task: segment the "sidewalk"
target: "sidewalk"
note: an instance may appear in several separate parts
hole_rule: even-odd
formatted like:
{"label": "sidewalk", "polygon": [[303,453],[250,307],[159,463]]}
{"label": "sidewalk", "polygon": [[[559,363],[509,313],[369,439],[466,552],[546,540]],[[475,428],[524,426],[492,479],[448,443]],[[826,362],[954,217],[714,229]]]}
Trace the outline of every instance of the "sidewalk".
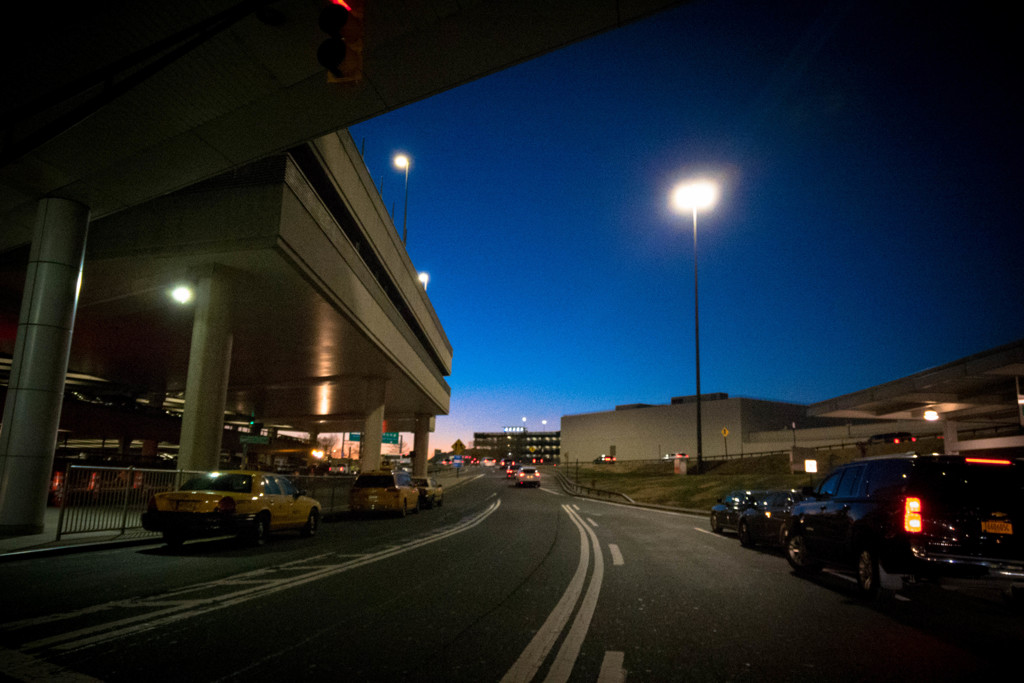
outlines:
{"label": "sidewalk", "polygon": [[42,533],[32,535],[0,537],[0,561],[29,558],[47,554],[55,554],[97,549],[117,545],[132,544],[163,543],[160,535],[140,529],[130,529],[123,533],[116,531],[107,531],[66,534],[56,540],[60,509],[48,506],[44,515],[44,529]]}

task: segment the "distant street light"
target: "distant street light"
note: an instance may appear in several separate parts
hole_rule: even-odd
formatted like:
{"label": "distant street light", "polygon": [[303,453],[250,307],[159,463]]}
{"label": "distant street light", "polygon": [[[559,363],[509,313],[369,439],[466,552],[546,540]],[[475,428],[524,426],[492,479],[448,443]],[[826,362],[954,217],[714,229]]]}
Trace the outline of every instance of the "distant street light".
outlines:
{"label": "distant street light", "polygon": [[424,290],[426,291],[429,280],[429,274],[425,272],[421,272],[418,276],[419,281],[423,284]]}
{"label": "distant street light", "polygon": [[698,474],[703,474],[701,396],[700,371],[699,332],[698,262],[697,257],[697,209],[710,209],[718,198],[718,186],[709,181],[694,181],[677,186],[672,195],[672,203],[680,211],[692,211],[693,224],[695,311],[695,346],[696,368],[696,424],[697,446],[697,466]]}
{"label": "distant street light", "polygon": [[406,154],[399,154],[394,157],[394,164],[396,168],[404,169],[405,179],[405,194],[403,216],[403,235],[402,233],[403,244],[405,244],[407,239],[407,224],[408,202],[408,191],[409,169],[411,165],[411,160]]}

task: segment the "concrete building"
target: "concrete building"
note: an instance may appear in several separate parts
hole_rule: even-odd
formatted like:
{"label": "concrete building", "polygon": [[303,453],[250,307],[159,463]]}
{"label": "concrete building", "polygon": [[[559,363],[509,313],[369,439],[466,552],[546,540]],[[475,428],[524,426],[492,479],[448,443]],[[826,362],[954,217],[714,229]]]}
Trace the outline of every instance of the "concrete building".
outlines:
{"label": "concrete building", "polygon": [[[875,435],[902,432],[941,439],[945,452],[965,452],[1024,456],[1024,396],[1020,377],[1024,374],[1024,340],[1017,341],[877,386],[810,405],[804,405],[747,398],[729,398],[727,394],[702,394],[702,450],[704,459],[827,447],[839,447],[868,442]],[[676,452],[696,455],[696,396],[685,396],[660,405],[641,404],[621,405],[609,411],[561,417],[562,462],[587,462],[606,454],[620,461],[655,460]]]}
{"label": "concrete building", "polygon": [[555,431],[532,432],[523,427],[507,427],[501,432],[474,432],[474,449],[489,451],[497,458],[513,458],[517,460],[535,459],[558,462],[560,455],[561,432]]}

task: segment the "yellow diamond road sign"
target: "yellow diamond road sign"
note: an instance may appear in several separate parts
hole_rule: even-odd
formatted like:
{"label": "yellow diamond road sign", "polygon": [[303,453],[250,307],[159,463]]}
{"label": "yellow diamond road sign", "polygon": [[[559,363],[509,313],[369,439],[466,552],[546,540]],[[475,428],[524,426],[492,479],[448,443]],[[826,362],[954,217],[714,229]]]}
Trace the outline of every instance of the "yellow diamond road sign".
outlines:
{"label": "yellow diamond road sign", "polygon": [[451,447],[454,454],[461,454],[465,451],[465,446],[461,440],[457,440]]}

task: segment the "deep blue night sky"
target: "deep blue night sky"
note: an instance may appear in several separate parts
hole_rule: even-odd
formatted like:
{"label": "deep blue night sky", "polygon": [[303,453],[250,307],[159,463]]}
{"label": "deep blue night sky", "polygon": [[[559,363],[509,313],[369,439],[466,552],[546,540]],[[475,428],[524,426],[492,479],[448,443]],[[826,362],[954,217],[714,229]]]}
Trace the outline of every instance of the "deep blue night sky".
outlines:
{"label": "deep blue night sky", "polygon": [[1024,297],[1017,277],[1022,261],[1020,76],[1013,70],[1010,9],[897,2],[691,2],[353,127],[351,133],[401,227],[404,176],[390,165],[393,153],[403,150],[413,158],[409,186],[408,249],[415,267],[430,274],[428,292],[454,348],[451,415],[440,417],[430,447],[448,450],[453,440],[524,423],[530,430],[557,429],[561,415],[612,409],[617,403],[662,403],[694,392],[694,260],[691,216],[672,213],[668,197],[674,185],[699,171],[722,180],[720,202],[698,218],[701,368],[702,391],[810,404],[879,384],[1024,337]]}

